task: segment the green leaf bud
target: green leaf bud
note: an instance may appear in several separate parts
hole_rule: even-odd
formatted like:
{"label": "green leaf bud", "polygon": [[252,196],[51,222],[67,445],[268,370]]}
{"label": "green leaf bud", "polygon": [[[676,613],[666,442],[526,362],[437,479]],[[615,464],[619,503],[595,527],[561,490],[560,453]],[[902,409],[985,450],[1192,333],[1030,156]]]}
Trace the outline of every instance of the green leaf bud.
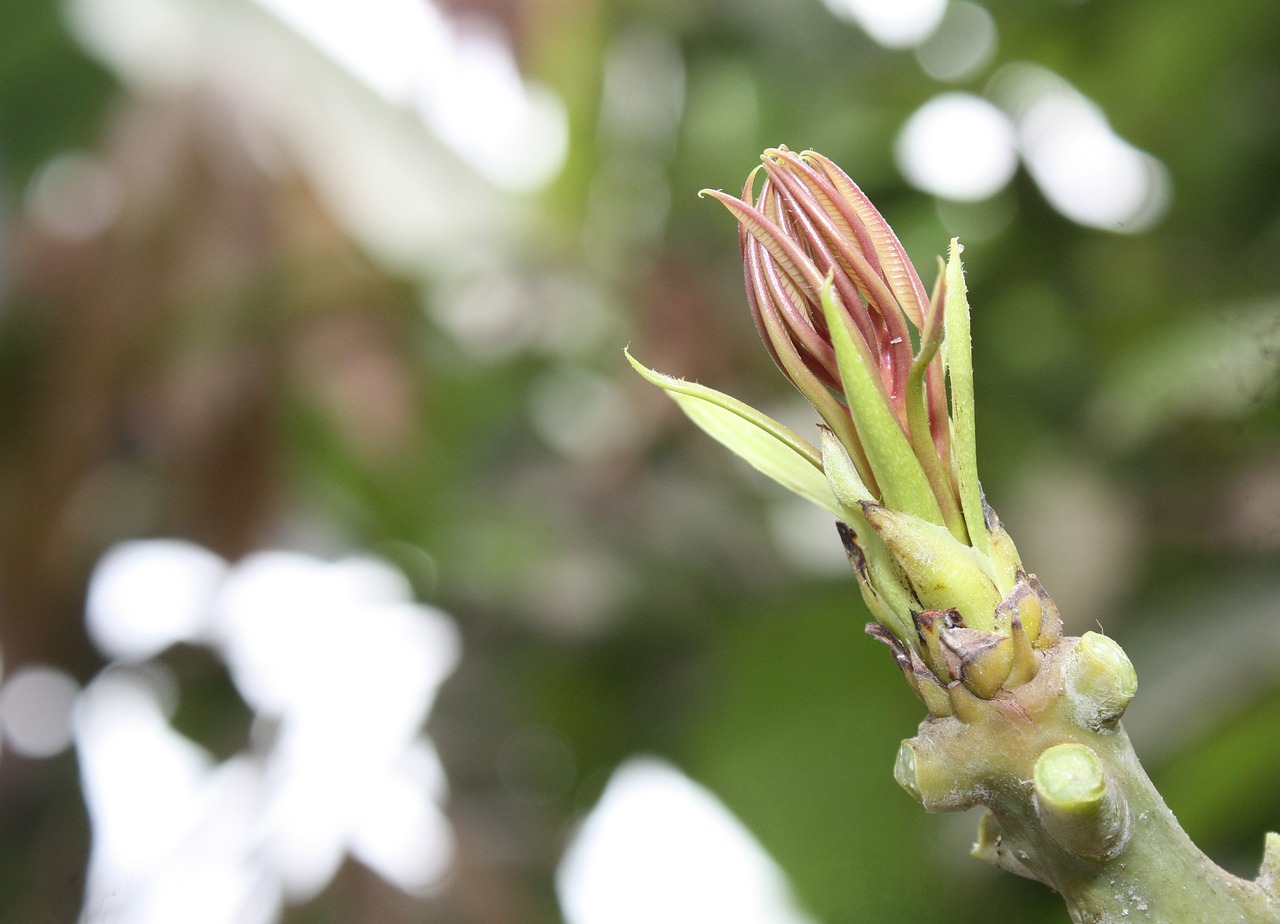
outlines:
{"label": "green leaf bud", "polygon": [[[1001,592],[1007,594],[1019,580],[1023,571],[1020,557],[1013,542],[996,513],[983,499],[984,520],[989,542],[988,555],[992,563],[997,584]],[[1034,636],[1028,627],[1028,634]]]}
{"label": "green leaf bud", "polygon": [[997,606],[995,619],[997,626],[1011,625],[1015,618],[1020,622],[1027,637],[1033,642],[1039,636],[1042,617],[1042,607],[1039,598],[1032,588],[1025,575],[1020,572],[1018,581],[1005,599]]}
{"label": "green leaf bud", "polygon": [[945,527],[879,505],[863,504],[862,512],[909,579],[917,597],[924,606],[931,609],[957,609],[968,628],[993,629],[995,609],[1000,600],[995,584],[989,572],[989,562],[972,548],[959,542]]}
{"label": "green leaf bud", "polygon": [[901,787],[905,790],[917,801],[923,801],[923,797],[917,785],[917,770],[916,751],[910,741],[902,741],[895,760],[894,777]]}
{"label": "green leaf bud", "polygon": [[1074,652],[1074,661],[1068,669],[1070,688],[1077,720],[1087,727],[1096,729],[1113,727],[1120,719],[1137,690],[1137,677],[1132,663],[1119,644],[1110,638],[1095,632],[1086,632],[1077,642]]}

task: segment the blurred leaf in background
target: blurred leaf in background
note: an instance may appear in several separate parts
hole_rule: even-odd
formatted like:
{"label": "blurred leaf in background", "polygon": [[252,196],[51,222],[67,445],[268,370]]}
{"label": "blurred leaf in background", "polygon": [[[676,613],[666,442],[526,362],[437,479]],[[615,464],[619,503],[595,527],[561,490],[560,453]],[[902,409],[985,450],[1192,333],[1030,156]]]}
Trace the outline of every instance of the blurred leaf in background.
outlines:
{"label": "blurred leaf in background", "polygon": [[[562,921],[555,871],[619,765],[650,754],[751,835],[804,915],[821,922],[1062,921],[1066,915],[1044,888],[990,871],[967,856],[972,820],[928,817],[891,782],[891,757],[920,711],[861,628],[866,619],[832,528],[696,433],[624,363],[627,343],[649,364],[732,393],[812,434],[747,321],[733,223],[694,194],[706,186],[737,190],[760,150],[779,143],[822,150],[857,178],[923,267],[953,234],[966,241],[985,490],[1077,633],[1100,624],[1132,653],[1143,684],[1127,724],[1173,808],[1207,851],[1240,873],[1256,867],[1264,830],[1280,827],[1273,783],[1280,702],[1280,339],[1280,10],[1255,0],[1173,6],[1164,3],[593,0],[404,0],[354,5],[261,0],[24,0],[0,5],[0,718],[0,921],[103,919],[109,909],[84,905],[91,838],[100,830],[81,790],[90,695],[122,670],[151,684],[159,729],[219,769],[275,753],[284,725],[248,693],[222,640],[198,635],[128,657],[85,629],[86,595],[95,566],[133,539],[180,539],[227,563],[273,548],[324,562],[377,559],[415,600],[448,613],[463,652],[429,714],[452,860],[446,877],[423,891],[359,848],[316,893],[265,902],[264,921]],[[126,612],[167,619],[158,571]],[[307,594],[281,602],[307,634]],[[355,654],[332,682],[360,689]]]}

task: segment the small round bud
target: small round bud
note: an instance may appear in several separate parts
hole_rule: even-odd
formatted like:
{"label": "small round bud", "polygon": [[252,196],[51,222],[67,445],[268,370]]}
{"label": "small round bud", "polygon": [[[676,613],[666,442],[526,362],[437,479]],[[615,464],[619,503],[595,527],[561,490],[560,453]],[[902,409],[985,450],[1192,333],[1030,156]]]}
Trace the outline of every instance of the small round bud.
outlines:
{"label": "small round bud", "polygon": [[1134,666],[1118,643],[1106,636],[1093,632],[1086,632],[1076,645],[1074,665],[1069,669],[1079,721],[1087,727],[1097,729],[1115,726],[1137,691],[1137,680]]}
{"label": "small round bud", "polygon": [[895,780],[917,801],[923,801],[923,797],[917,786],[917,776],[916,753],[910,741],[903,741],[898,752],[895,762],[894,773]]}

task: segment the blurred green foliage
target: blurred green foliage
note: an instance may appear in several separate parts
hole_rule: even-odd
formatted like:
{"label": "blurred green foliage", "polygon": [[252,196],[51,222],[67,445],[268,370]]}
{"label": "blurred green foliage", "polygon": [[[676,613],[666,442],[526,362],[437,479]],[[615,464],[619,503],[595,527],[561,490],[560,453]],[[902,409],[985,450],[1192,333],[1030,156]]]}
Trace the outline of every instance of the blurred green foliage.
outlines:
{"label": "blurred green foliage", "polygon": [[[566,169],[543,193],[514,200],[528,229],[494,237],[480,263],[511,279],[518,323],[580,326],[573,298],[593,304],[595,334],[570,343],[527,337],[512,349],[475,350],[439,321],[459,282],[441,270],[410,280],[362,253],[298,172],[264,173],[230,142],[226,114],[207,88],[169,101],[122,87],[70,39],[52,0],[0,3],[0,504],[0,647],[7,666],[37,659],[62,665],[86,682],[101,665],[82,632],[83,588],[93,561],[114,542],[147,534],[191,537],[228,556],[293,539],[320,550],[370,549],[404,568],[422,596],[458,618],[467,650],[431,721],[451,781],[461,860],[443,895],[420,902],[374,886],[355,868],[289,921],[556,921],[551,875],[575,820],[592,806],[614,764],[639,751],[664,755],[723,798],[787,870],[804,905],[822,922],[1063,921],[1048,890],[987,869],[966,855],[974,819],[928,818],[891,780],[892,755],[922,714],[884,652],[861,635],[866,615],[848,575],[793,569],[771,538],[782,498],[699,434],[624,366],[625,343],[646,363],[766,404],[791,400],[756,342],[743,302],[734,229],[721,208],[695,198],[703,186],[736,190],[764,146],[814,147],[843,165],[872,196],[923,268],[959,233],[966,247],[978,388],[979,452],[987,495],[1077,633],[1100,623],[1134,656],[1142,688],[1127,721],[1158,783],[1204,849],[1252,876],[1265,830],[1280,828],[1274,782],[1280,747],[1280,415],[1276,402],[1280,317],[1280,6],[1255,0],[1199,4],[989,1],[1000,40],[993,63],[957,87],[980,93],[998,66],[1024,60],[1055,70],[1103,108],[1115,131],[1169,167],[1173,206],[1154,228],[1132,235],[1080,228],[1054,211],[1024,171],[989,204],[937,203],[902,180],[891,153],[906,116],[947,86],[925,75],[911,52],[882,48],[817,2],[619,0],[447,3],[453,12],[500,15],[526,72],[553,87],[569,109]],[[71,920],[88,838],[70,753],[39,763],[5,753],[0,769],[0,920]],[[165,201],[129,201],[103,239],[69,244],[41,237],[24,205],[35,170],[69,147],[121,162],[148,151]],[[620,48],[642,41],[670,54],[680,103],[668,136],[609,120],[607,77]],[[219,748],[245,717],[205,666],[177,657],[173,668],[207,704],[184,711],[185,732]],[[499,772],[505,742],[532,726],[568,742],[574,769],[544,785],[535,766]],[[1198,639],[1193,651],[1162,643],[1180,631]],[[566,419],[588,433],[556,438]],[[1239,608],[1230,587],[1256,588]],[[595,388],[605,410],[585,413]]]}

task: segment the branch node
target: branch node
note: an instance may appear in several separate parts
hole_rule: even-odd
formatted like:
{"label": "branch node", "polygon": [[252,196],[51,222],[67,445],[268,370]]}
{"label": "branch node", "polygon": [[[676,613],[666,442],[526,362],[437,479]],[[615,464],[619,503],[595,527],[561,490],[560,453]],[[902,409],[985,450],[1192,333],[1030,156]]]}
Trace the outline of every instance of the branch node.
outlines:
{"label": "branch node", "polygon": [[1130,830],[1128,805],[1109,783],[1103,764],[1093,750],[1083,744],[1068,742],[1050,747],[1041,753],[1035,764],[1033,775],[1036,810],[1046,833],[1062,847],[1075,855],[1094,860],[1106,860],[1117,856],[1127,844]]}

